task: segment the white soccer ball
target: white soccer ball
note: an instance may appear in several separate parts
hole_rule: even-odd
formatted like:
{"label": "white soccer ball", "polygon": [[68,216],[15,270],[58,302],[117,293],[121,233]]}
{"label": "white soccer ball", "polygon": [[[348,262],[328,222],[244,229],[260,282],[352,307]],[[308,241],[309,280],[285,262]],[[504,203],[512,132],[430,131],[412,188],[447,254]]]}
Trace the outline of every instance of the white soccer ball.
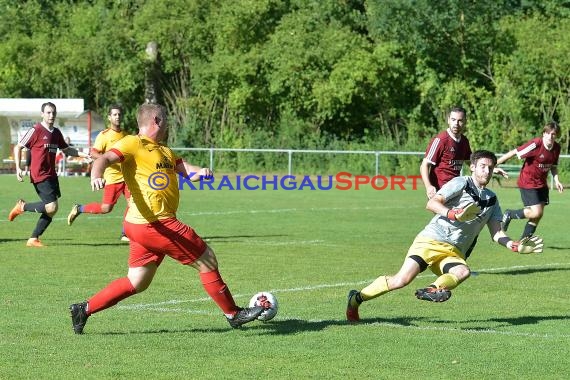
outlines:
{"label": "white soccer ball", "polygon": [[263,321],[268,321],[272,319],[276,316],[278,309],[278,302],[276,297],[272,293],[266,292],[259,292],[252,297],[249,302],[249,307],[262,306],[266,309],[262,313],[257,319]]}

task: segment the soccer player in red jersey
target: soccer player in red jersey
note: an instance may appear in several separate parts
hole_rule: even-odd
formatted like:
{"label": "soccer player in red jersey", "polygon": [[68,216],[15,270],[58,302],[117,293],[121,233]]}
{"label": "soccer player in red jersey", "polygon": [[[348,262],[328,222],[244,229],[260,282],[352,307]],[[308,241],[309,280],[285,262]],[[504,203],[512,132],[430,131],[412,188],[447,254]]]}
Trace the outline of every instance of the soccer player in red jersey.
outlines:
{"label": "soccer player in red jersey", "polygon": [[431,199],[440,188],[450,180],[460,175],[464,161],[469,161],[471,153],[471,149],[469,141],[464,135],[467,121],[466,110],[461,107],[453,107],[449,113],[447,121],[448,128],[437,135],[430,141],[427,147],[425,155],[420,167],[420,173],[425,186],[428,199]]}
{"label": "soccer player in red jersey", "polygon": [[12,221],[18,216],[25,212],[33,212],[41,214],[36,226],[27,242],[27,247],[44,247],[43,243],[39,239],[50,224],[58,209],[58,199],[61,195],[55,161],[58,148],[68,155],[90,159],[88,155],[79,151],[67,144],[60,130],[54,126],[57,111],[55,104],[48,102],[41,105],[42,122],[29,129],[14,148],[14,157],[16,168],[16,178],[22,183],[25,172],[21,169],[20,164],[22,157],[22,149],[26,148],[30,151],[31,159],[29,172],[31,181],[41,201],[33,203],[28,203],[20,198],[9,214],[8,220]]}
{"label": "soccer player in red jersey", "polygon": [[[105,184],[102,203],[95,202],[83,205],[75,204],[72,208],[68,216],[68,225],[71,225],[79,215],[83,213],[96,214],[106,214],[112,211],[122,193],[128,201],[130,194],[124,180],[119,162],[106,168],[104,174]],[[121,105],[113,105],[109,107],[108,118],[110,127],[106,129],[98,134],[91,150],[91,155],[95,160],[107,151],[118,141],[127,135],[121,126],[123,111]],[[123,231],[121,235],[121,240],[129,241]]]}
{"label": "soccer player in red jersey", "polygon": [[178,156],[167,146],[161,143],[167,135],[167,115],[165,107],[155,104],[144,104],[138,109],[137,122],[140,133],[136,136],[125,136],[94,162],[91,174],[91,185],[93,190],[103,189],[105,185],[103,174],[106,167],[120,162],[124,179],[131,193],[128,210],[125,216],[124,227],[130,239],[130,247],[127,276],[115,280],[85,302],[72,304],[70,308],[73,329],[76,334],[82,333],[88,317],[114,305],[124,299],[147,289],[165,256],[169,256],[184,265],[190,266],[198,271],[204,289],[225,315],[231,327],[237,328],[256,319],[264,311],[264,307],[241,308],[237,306],[229,289],[218,270],[218,263],[214,252],[192,228],[177,219],[176,214],[179,203],[179,178],[186,180],[196,180],[213,176],[210,169],[191,165]]}
{"label": "soccer player in red jersey", "polygon": [[545,206],[549,204],[549,188],[547,182],[548,171],[552,174],[555,188],[561,193],[564,188],[559,179],[557,166],[561,149],[560,143],[555,142],[561,131],[558,124],[554,122],[549,122],[543,128],[542,137],[537,137],[510,151],[498,159],[498,164],[504,163],[515,155],[520,159],[525,159],[517,182],[524,207],[516,210],[505,210],[503,217],[503,230],[507,230],[512,219],[528,219],[523,231],[521,238],[533,235],[543,215]]}
{"label": "soccer player in red jersey", "polygon": [[[466,110],[461,107],[454,107],[450,110],[447,121],[448,128],[437,135],[430,141],[426,149],[425,155],[420,166],[420,173],[425,186],[428,199],[431,199],[440,188],[450,180],[460,175],[464,162],[469,162],[471,151],[470,142],[464,134],[467,122],[467,117]],[[500,168],[495,168],[493,173],[508,178],[507,172]]]}

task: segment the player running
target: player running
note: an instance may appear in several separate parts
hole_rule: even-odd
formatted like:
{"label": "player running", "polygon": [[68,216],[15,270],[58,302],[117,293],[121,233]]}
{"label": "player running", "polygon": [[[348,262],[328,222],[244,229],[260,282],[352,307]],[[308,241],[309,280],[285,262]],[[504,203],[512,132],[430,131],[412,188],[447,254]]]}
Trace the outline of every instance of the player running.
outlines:
{"label": "player running", "polygon": [[[106,214],[112,211],[122,193],[128,201],[130,194],[123,177],[121,170],[120,163],[116,163],[107,167],[104,174],[105,186],[102,201],[101,203],[94,202],[85,205],[75,204],[72,208],[67,218],[68,224],[71,226],[78,216],[83,213],[96,214]],[[91,156],[96,159],[103,155],[108,150],[118,141],[128,134],[121,127],[123,116],[123,108],[119,105],[113,105],[109,107],[108,118],[110,127],[98,134],[91,150]],[[121,240],[128,241],[126,234],[122,231],[121,236]]]}
{"label": "player running", "polygon": [[76,334],[81,334],[87,321],[90,316],[114,305],[124,299],[148,289],[160,264],[167,255],[184,265],[190,266],[197,270],[204,289],[224,313],[231,327],[236,328],[255,319],[264,311],[264,307],[241,308],[237,306],[229,289],[218,270],[218,263],[214,252],[192,228],[178,220],[176,216],[179,200],[178,175],[193,180],[211,177],[212,173],[210,169],[191,165],[175,155],[170,148],[162,144],[167,132],[167,115],[165,107],[154,104],[145,104],[139,107],[137,118],[140,133],[136,136],[126,136],[94,162],[91,177],[92,190],[104,189],[105,183],[103,176],[104,170],[109,166],[120,162],[125,181],[131,192],[130,205],[125,216],[124,227],[130,239],[130,246],[127,276],[115,280],[93,296],[86,302],[72,304],[70,308],[73,328]]}
{"label": "player running", "polygon": [[520,159],[525,159],[517,182],[524,207],[516,210],[506,210],[503,216],[503,230],[507,230],[512,219],[528,219],[520,238],[533,235],[544,213],[545,206],[549,204],[549,188],[547,182],[548,171],[552,174],[555,187],[561,194],[564,188],[559,179],[557,166],[561,149],[561,145],[555,141],[560,134],[560,126],[553,121],[544,126],[542,137],[533,138],[524,144],[510,151],[498,159],[498,166],[516,155]]}
{"label": "player running", "polygon": [[31,161],[29,165],[30,179],[40,199],[38,202],[26,202],[22,199],[18,200],[8,215],[8,220],[12,221],[17,217],[25,212],[40,213],[39,219],[26,244],[29,247],[40,248],[45,246],[39,239],[51,223],[58,210],[58,200],[61,196],[59,181],[57,174],[55,161],[58,148],[68,155],[85,158],[90,161],[90,156],[68,145],[61,132],[55,125],[57,110],[55,104],[48,102],[42,104],[41,109],[42,121],[30,128],[15,146],[13,151],[16,170],[16,177],[19,182],[23,181],[24,171],[20,168],[23,148],[29,150]]}

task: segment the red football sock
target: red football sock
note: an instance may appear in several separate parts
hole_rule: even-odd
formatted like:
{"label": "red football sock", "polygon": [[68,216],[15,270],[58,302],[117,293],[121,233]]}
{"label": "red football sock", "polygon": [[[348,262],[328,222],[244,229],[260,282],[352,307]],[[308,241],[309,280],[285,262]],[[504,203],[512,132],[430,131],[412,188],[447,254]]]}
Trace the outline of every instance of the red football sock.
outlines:
{"label": "red football sock", "polygon": [[88,302],[88,316],[112,306],[124,299],[132,295],[136,294],[136,291],[127,277],[123,277],[112,282],[105,288],[93,296]]}
{"label": "red football sock", "polygon": [[83,214],[84,213],[97,214],[101,214],[102,212],[100,203],[88,203],[90,204],[83,205],[81,209]]}
{"label": "red football sock", "polygon": [[224,314],[230,315],[234,315],[239,309],[235,302],[229,289],[223,280],[218,270],[212,270],[214,271],[200,273],[200,278],[204,288],[208,294],[220,308]]}

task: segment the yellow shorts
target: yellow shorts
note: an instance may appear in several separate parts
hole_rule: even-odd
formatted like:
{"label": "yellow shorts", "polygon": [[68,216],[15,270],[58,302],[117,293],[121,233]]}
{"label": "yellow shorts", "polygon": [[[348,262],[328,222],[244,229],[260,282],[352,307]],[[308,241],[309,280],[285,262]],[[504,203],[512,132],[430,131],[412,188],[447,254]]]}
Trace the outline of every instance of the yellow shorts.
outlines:
{"label": "yellow shorts", "polygon": [[459,250],[454,246],[445,242],[441,242],[422,236],[418,236],[413,242],[409,249],[406,257],[417,256],[421,258],[428,266],[432,272],[438,276],[442,276],[444,266],[448,264],[461,264],[467,266],[467,264]]}

